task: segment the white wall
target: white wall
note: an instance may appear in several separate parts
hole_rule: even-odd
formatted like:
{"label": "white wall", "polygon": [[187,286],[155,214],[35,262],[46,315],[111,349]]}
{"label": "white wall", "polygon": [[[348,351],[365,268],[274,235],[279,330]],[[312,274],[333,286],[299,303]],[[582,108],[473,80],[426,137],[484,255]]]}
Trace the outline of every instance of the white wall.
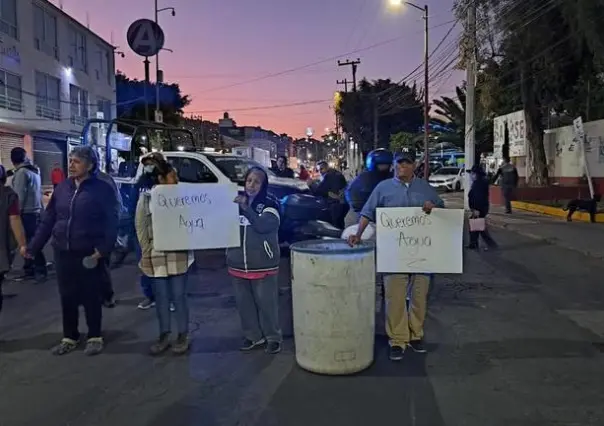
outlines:
{"label": "white wall", "polygon": [[[24,105],[22,112],[11,111],[0,106],[0,126],[26,131],[33,130],[44,130],[68,133],[80,132],[83,126],[71,123],[70,84],[76,85],[88,92],[88,105],[89,117],[95,117],[97,110],[96,104],[99,97],[109,100],[112,106],[112,117],[115,117],[115,104],[116,100],[114,75],[115,69],[113,47],[92,33],[46,0],[17,0],[18,40],[0,32],[0,68],[22,77],[22,97]],[[36,94],[35,74],[36,70],[53,76],[61,80],[61,122],[36,116]],[[57,30],[59,53],[59,60],[44,52],[37,50],[34,46],[34,12],[33,3],[44,7],[48,12],[57,17]],[[88,64],[88,73],[74,69],[68,72],[68,56],[71,49],[68,28],[69,24],[86,34],[86,53]],[[108,51],[110,80],[106,75],[97,80],[96,71],[99,67],[96,52],[98,46]],[[16,55],[19,61],[13,59]]]}

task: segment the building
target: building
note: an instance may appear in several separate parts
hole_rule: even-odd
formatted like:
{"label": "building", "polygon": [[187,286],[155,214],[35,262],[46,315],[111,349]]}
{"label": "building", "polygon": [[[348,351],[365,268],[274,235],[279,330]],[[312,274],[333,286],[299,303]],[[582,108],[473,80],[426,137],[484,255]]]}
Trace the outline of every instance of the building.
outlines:
{"label": "building", "polygon": [[47,0],[0,0],[0,163],[11,168],[10,152],[13,147],[22,146],[28,151],[41,170],[43,182],[48,183],[50,170],[56,162],[65,166],[68,143],[79,143],[81,131],[88,118],[97,116],[97,112],[101,112],[105,118],[115,117],[115,80],[114,47]]}

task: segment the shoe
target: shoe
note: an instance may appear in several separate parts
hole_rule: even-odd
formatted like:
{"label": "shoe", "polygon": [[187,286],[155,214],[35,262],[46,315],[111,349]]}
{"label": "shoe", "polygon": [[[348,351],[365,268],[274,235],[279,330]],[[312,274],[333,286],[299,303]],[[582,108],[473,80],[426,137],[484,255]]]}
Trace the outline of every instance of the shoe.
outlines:
{"label": "shoe", "polygon": [[176,309],[174,304],[172,303],[170,303],[170,312],[175,312]]}
{"label": "shoe", "polygon": [[276,354],[280,352],[281,352],[281,342],[272,341],[268,342],[266,346],[265,351],[267,354]]}
{"label": "shoe", "polygon": [[177,338],[172,347],[172,352],[176,355],[182,355],[188,352],[190,348],[190,342],[187,334],[180,333],[177,337]]}
{"label": "shoe", "polygon": [[52,354],[58,356],[64,355],[72,352],[77,349],[78,343],[76,340],[69,339],[67,338],[63,338],[60,343],[52,348],[51,351]]}
{"label": "shoe", "polygon": [[403,359],[404,354],[405,350],[403,347],[399,346],[391,346],[390,348],[389,359],[392,361],[399,361]]}
{"label": "shoe", "polygon": [[414,352],[419,353],[426,353],[427,351],[422,341],[423,340],[414,340],[409,343],[409,345]]}
{"label": "shoe", "polygon": [[104,349],[104,343],[102,338],[98,337],[96,338],[90,338],[87,340],[86,345],[84,351],[85,355],[90,356],[94,356],[100,354]]}
{"label": "shoe", "polygon": [[143,310],[147,310],[155,307],[155,302],[149,299],[145,299],[145,300],[138,304],[137,308]]}
{"label": "shoe", "polygon": [[159,338],[157,342],[152,345],[150,349],[150,354],[154,356],[159,355],[163,353],[171,347],[170,333],[162,333]]}
{"label": "shoe", "polygon": [[104,307],[109,308],[111,309],[116,307],[117,302],[116,302],[115,298],[111,297],[113,298],[107,300],[103,302]]}
{"label": "shoe", "polygon": [[264,338],[259,339],[261,340],[255,341],[255,342],[249,339],[244,339],[242,346],[240,348],[241,351],[250,351],[259,348],[263,347],[266,343],[266,339]]}

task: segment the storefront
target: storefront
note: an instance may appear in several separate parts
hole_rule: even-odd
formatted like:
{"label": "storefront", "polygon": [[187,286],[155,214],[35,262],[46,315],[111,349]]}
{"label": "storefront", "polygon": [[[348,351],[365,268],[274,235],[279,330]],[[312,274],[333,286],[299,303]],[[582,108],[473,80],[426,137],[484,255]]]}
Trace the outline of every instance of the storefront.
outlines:
{"label": "storefront", "polygon": [[51,170],[58,164],[66,173],[67,167],[67,163],[68,141],[69,135],[52,132],[32,132],[33,144],[33,160],[40,170],[42,185],[51,185]]}
{"label": "storefront", "polygon": [[24,135],[22,134],[4,132],[0,131],[0,163],[8,170],[12,169],[13,167],[10,157],[11,150],[16,147],[20,147],[25,148],[24,143]]}

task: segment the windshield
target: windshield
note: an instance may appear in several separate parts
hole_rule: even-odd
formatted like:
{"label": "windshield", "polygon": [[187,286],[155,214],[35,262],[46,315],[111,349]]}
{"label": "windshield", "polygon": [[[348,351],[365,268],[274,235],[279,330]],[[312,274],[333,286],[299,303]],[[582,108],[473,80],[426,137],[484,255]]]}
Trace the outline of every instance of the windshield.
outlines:
{"label": "windshield", "polygon": [[438,175],[458,175],[460,170],[459,168],[445,167],[439,169],[433,174]]}
{"label": "windshield", "polygon": [[207,155],[207,158],[216,166],[232,181],[239,184],[244,184],[244,176],[251,167],[258,167],[262,169],[270,176],[275,176],[272,172],[253,160],[244,157],[230,156],[221,156]]}

